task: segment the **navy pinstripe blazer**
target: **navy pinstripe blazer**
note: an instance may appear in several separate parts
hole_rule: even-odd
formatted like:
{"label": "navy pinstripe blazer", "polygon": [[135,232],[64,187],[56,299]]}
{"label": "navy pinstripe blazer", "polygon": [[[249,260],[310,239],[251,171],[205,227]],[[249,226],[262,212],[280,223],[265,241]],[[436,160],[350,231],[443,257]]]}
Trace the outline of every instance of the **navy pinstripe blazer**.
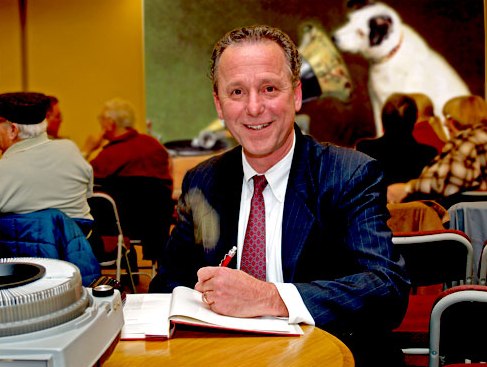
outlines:
{"label": "navy pinstripe blazer", "polygon": [[[390,231],[386,224],[389,214],[386,207],[385,188],[382,184],[382,174],[376,162],[365,155],[350,149],[319,143],[295,129],[297,137],[291,170],[286,193],[282,229],[282,265],[285,282],[294,283],[318,326],[341,333],[351,333],[358,328],[369,327],[390,329],[399,323],[407,305],[409,282],[404,272],[402,258],[394,252]],[[177,284],[193,287],[197,280],[196,271],[203,266],[217,266],[225,254],[236,242],[243,173],[240,146],[230,151],[207,160],[188,172],[183,181],[181,197],[178,204],[179,220],[171,236],[158,274],[151,283],[150,292],[170,292]]]}

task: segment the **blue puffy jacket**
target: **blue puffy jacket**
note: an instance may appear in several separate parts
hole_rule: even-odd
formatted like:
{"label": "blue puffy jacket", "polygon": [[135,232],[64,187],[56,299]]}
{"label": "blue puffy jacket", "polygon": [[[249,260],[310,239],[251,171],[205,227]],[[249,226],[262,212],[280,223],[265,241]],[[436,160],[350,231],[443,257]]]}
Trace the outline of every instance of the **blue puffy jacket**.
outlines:
{"label": "blue puffy jacket", "polygon": [[67,261],[77,266],[81,273],[83,285],[86,286],[101,275],[100,266],[87,239],[80,228],[73,219],[67,216],[61,211],[57,209],[47,209],[25,214],[14,214],[10,213],[0,215],[0,257],[4,258],[19,257],[34,257],[59,259]]}

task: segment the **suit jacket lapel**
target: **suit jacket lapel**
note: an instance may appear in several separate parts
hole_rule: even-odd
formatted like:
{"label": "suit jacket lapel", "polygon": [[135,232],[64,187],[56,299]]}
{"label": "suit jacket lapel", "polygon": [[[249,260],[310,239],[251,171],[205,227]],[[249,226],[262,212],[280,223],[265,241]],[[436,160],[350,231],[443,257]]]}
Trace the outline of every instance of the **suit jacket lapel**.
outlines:
{"label": "suit jacket lapel", "polygon": [[308,156],[309,146],[307,142],[298,129],[295,129],[296,133],[296,142],[292,165],[289,177],[285,200],[282,229],[282,248],[281,252],[284,281],[289,283],[293,280],[296,267],[296,261],[299,257],[306,242],[311,228],[315,220],[313,212],[310,209],[308,202],[311,198],[309,193],[312,192],[312,183],[310,179],[310,172],[307,164],[308,159],[303,158]]}
{"label": "suit jacket lapel", "polygon": [[[220,215],[220,238],[216,256],[222,257],[233,246],[237,244],[239,215],[243,175],[243,171],[241,157],[241,148],[238,147],[222,157],[218,168],[215,172],[215,179],[216,185],[213,193],[214,197],[212,202],[219,205],[218,211]],[[236,261],[232,261],[231,266],[236,267]]]}

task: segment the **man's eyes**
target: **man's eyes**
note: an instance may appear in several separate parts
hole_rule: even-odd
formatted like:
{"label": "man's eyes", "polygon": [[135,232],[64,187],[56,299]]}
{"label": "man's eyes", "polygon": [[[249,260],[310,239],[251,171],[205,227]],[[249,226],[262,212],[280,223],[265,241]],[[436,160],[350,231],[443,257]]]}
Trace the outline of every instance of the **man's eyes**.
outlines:
{"label": "man's eyes", "polygon": [[[269,94],[269,93],[273,93],[277,91],[277,88],[274,86],[266,86],[261,89],[262,93]],[[244,95],[244,91],[241,89],[234,89],[231,91],[231,95],[234,96],[240,96]]]}

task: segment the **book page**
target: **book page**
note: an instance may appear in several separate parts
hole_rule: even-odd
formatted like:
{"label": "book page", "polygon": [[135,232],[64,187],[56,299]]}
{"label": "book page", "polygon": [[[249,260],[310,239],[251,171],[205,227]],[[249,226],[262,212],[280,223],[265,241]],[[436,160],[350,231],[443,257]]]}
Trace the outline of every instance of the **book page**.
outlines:
{"label": "book page", "polygon": [[130,340],[154,338],[170,338],[170,323],[168,319],[171,298],[171,294],[155,294],[127,294],[123,310],[124,320],[124,324],[121,335],[121,340]]}
{"label": "book page", "polygon": [[178,323],[183,323],[193,325],[198,325],[233,330],[276,334],[293,335],[301,335],[304,333],[298,324],[289,324],[287,318],[266,317],[250,318],[240,318],[221,315],[212,311],[207,304],[202,301],[202,294],[196,290],[185,287],[176,287],[173,291],[169,317],[171,321]]}

